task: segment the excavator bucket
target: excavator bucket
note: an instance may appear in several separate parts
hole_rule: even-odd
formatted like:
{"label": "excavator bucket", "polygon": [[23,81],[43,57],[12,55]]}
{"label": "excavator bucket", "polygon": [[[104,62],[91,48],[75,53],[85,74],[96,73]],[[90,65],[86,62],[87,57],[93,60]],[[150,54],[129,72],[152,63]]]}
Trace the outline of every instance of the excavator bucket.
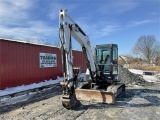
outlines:
{"label": "excavator bucket", "polygon": [[76,96],[78,100],[87,101],[91,101],[99,103],[101,103],[114,104],[115,102],[115,97],[113,93],[104,91],[97,90],[83,89],[76,89],[75,92],[76,92]]}
{"label": "excavator bucket", "polygon": [[69,97],[70,96],[64,96],[63,94],[62,101],[62,105],[67,109],[72,110],[78,107],[79,105],[80,107],[80,103],[81,104],[79,100],[78,101],[75,95],[76,94],[73,94],[73,95]]}

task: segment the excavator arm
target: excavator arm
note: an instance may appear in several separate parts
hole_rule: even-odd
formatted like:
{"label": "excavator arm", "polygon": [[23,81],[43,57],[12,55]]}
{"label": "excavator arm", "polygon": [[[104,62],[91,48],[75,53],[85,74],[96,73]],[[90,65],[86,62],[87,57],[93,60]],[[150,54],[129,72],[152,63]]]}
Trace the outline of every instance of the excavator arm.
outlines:
{"label": "excavator arm", "polygon": [[74,109],[79,103],[75,95],[75,85],[76,77],[74,77],[73,72],[73,63],[72,46],[72,42],[71,37],[74,37],[78,42],[81,46],[86,60],[87,66],[88,69],[91,77],[91,80],[93,80],[93,74],[94,74],[96,70],[94,61],[92,53],[91,48],[90,42],[88,37],[83,31],[70,17],[67,13],[67,10],[60,10],[59,13],[59,32],[61,44],[62,57],[63,69],[63,74],[64,78],[61,84],[63,88],[63,92],[62,101],[63,106],[67,108],[68,109]]}

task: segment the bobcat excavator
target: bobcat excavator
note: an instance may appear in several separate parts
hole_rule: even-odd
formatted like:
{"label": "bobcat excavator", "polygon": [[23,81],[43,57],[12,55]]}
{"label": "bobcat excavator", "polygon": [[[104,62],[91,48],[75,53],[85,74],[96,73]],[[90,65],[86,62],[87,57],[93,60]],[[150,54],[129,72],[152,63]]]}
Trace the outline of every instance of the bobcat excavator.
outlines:
{"label": "bobcat excavator", "polygon": [[[84,32],[71,18],[68,14],[66,9],[61,9],[59,12],[59,34],[61,45],[62,57],[63,71],[63,75],[64,79],[63,80],[60,84],[62,85],[63,91],[62,100],[62,104],[65,108],[70,109],[75,109],[79,104],[80,106],[80,101],[91,101],[99,103],[103,103],[114,104],[117,97],[124,93],[125,89],[125,85],[118,82],[117,76],[118,74],[118,46],[115,44],[109,44],[97,45],[94,52],[95,54],[94,56],[92,52],[90,42],[88,37]],[[73,74],[73,65],[72,46],[72,42],[71,37],[75,37],[73,38],[78,41],[82,48],[86,62],[87,68],[86,76],[86,80],[85,82],[81,82],[82,84],[78,87],[77,88],[79,81],[79,76],[80,72],[76,75]]]}

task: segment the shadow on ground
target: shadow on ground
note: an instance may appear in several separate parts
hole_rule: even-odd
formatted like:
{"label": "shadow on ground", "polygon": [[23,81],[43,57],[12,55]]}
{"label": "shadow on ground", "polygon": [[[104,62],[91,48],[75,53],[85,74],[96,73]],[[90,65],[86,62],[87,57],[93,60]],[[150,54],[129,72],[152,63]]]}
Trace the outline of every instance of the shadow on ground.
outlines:
{"label": "shadow on ground", "polygon": [[[131,100],[135,97],[143,98],[150,102],[150,103],[146,105],[146,106],[150,105],[151,106],[159,106],[160,104],[160,98],[157,96],[160,95],[160,90],[146,89],[129,89],[125,91],[127,92],[119,99],[120,101],[129,102]],[[139,107],[145,107],[145,105],[146,104],[140,104]],[[137,107],[138,105],[139,104],[134,105],[130,104],[131,107],[135,107],[133,106]]]}

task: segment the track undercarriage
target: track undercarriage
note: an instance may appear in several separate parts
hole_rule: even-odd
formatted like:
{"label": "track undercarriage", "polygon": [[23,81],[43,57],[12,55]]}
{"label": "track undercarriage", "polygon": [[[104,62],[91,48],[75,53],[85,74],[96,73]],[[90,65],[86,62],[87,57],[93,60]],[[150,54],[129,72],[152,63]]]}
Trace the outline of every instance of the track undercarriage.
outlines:
{"label": "track undercarriage", "polygon": [[115,83],[117,84],[113,84],[106,87],[106,89],[98,89],[100,88],[94,89],[87,89],[86,86],[88,85],[85,85],[80,88],[75,89],[75,93],[78,100],[91,101],[99,103],[101,103],[114,104],[116,100],[116,98],[117,98],[122,95],[125,91],[125,85],[120,83]]}

